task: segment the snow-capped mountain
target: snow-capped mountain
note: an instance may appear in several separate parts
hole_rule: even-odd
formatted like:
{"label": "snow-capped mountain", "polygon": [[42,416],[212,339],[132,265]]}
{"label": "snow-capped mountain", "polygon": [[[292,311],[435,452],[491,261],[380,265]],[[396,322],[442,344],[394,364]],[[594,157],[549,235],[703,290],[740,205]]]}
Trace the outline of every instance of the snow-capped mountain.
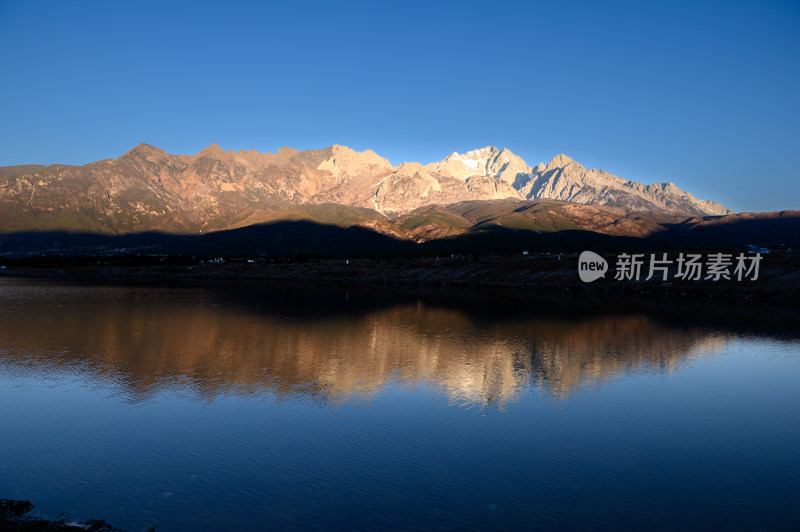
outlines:
{"label": "snow-capped mountain", "polygon": [[81,166],[55,165],[0,168],[0,231],[49,230],[88,230],[109,233],[124,233],[147,230],[193,232],[244,226],[266,220],[270,212],[287,206],[309,204],[336,204],[372,209],[390,218],[429,204],[445,205],[470,200],[525,199],[554,199],[598,206],[621,207],[638,211],[685,216],[723,215],[733,212],[718,204],[698,199],[670,183],[645,185],[618,177],[601,170],[588,169],[564,155],[555,156],[549,163],[532,167],[509,150],[490,147],[448,155],[444,160],[426,165],[410,162],[394,166],[371,150],[359,152],[338,144],[324,149],[300,151],[283,147],[276,153],[260,153],[254,150],[226,151],[214,144],[193,155],[173,155],[143,143],[116,159],[107,159]]}
{"label": "snow-capped mountain", "polygon": [[541,163],[531,168],[523,159],[506,149],[486,147],[461,154],[453,153],[441,161],[424,166],[414,166],[414,172],[410,171],[409,163],[400,166],[380,184],[392,192],[379,188],[373,201],[378,210],[390,212],[404,212],[428,203],[450,203],[454,201],[481,199],[554,199],[592,205],[615,206],[650,212],[697,215],[725,215],[732,211],[715,202],[700,200],[671,183],[645,185],[618,177],[603,170],[587,169],[566,155],[557,155],[546,165]]}

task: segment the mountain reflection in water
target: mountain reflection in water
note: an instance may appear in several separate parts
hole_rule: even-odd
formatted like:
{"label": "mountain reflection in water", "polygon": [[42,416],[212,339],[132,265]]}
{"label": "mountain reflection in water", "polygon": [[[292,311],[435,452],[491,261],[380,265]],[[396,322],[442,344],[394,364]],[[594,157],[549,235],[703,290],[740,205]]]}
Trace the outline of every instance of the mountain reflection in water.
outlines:
{"label": "mountain reflection in water", "polygon": [[736,332],[712,328],[685,315],[679,323],[637,310],[615,310],[533,301],[470,306],[461,301],[438,301],[414,295],[386,299],[370,290],[304,290],[270,286],[215,285],[154,287],[21,282],[5,279],[0,286],[0,297],[5,304],[0,312],[0,363],[10,371],[22,369],[50,372],[75,371],[119,388],[130,401],[143,400],[168,390],[210,400],[222,394],[252,395],[268,392],[278,397],[306,397],[324,401],[365,400],[391,382],[435,386],[455,402],[476,405],[506,405],[529,387],[557,398],[632,372],[669,373],[698,354],[715,353]]}

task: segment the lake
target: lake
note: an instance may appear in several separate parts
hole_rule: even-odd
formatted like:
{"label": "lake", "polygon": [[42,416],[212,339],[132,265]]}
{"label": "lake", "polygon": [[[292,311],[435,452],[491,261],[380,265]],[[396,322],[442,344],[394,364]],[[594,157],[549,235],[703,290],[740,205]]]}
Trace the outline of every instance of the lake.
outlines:
{"label": "lake", "polygon": [[309,287],[236,283],[172,284],[78,283],[0,278],[0,498],[31,500],[39,517],[99,518],[125,530],[307,530],[312,529],[399,530],[571,529],[798,530],[800,519],[800,310],[745,303],[588,301],[578,295],[553,300],[519,294],[401,291],[375,288]]}

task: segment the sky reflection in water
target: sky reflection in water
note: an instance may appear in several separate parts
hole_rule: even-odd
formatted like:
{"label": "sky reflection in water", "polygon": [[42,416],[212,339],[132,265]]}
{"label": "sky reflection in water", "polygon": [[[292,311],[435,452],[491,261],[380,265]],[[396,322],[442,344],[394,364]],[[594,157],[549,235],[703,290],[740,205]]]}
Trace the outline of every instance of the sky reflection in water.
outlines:
{"label": "sky reflection in water", "polygon": [[373,290],[311,290],[249,285],[153,286],[78,285],[3,279],[0,285],[0,395],[4,433],[0,440],[0,497],[32,500],[42,515],[103,518],[130,531],[161,523],[161,530],[352,527],[359,528],[506,528],[552,527],[791,528],[799,523],[792,502],[800,496],[800,434],[797,414],[800,355],[793,315],[755,321],[729,310],[664,308],[660,311],[536,301],[482,300],[472,307],[469,297],[377,293]]}

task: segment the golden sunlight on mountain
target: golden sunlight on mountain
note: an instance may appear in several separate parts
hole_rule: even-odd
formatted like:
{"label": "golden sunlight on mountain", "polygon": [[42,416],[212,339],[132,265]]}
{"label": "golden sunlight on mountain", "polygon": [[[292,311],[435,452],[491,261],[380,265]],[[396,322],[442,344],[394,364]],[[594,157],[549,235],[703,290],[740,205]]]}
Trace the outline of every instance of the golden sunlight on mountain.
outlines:
{"label": "golden sunlight on mountain", "polygon": [[630,372],[671,372],[698,351],[707,352],[723,345],[710,345],[700,331],[670,329],[639,313],[566,320],[539,317],[485,322],[462,311],[417,303],[401,304],[354,313],[330,313],[323,316],[296,319],[278,314],[182,304],[178,301],[153,307],[143,300],[110,300],[84,301],[77,310],[51,321],[48,316],[61,313],[58,308],[26,308],[4,317],[3,330],[19,330],[11,360],[24,365],[29,353],[45,353],[52,363],[74,367],[119,384],[132,398],[146,397],[164,387],[180,386],[185,392],[209,399],[229,393],[257,394],[266,390],[279,396],[305,394],[333,401],[378,393],[390,381],[433,383],[455,401],[486,405],[513,402],[523,388],[533,386],[554,397],[565,396],[585,386],[593,386]]}

